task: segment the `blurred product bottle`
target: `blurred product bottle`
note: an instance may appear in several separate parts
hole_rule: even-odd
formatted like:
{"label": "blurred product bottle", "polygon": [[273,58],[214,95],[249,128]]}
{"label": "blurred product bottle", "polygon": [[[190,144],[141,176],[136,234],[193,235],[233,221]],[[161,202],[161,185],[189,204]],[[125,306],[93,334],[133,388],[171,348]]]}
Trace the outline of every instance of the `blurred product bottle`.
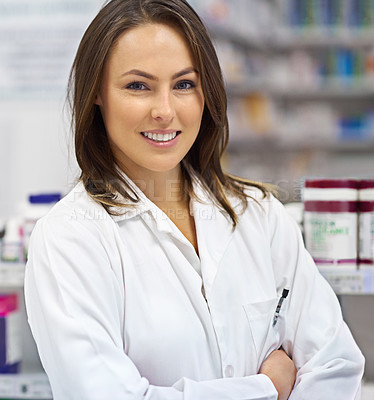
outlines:
{"label": "blurred product bottle", "polygon": [[47,193],[41,194],[29,195],[28,202],[22,211],[23,221],[23,244],[24,256],[25,260],[27,259],[28,249],[30,237],[33,229],[38,219],[42,217],[47,214],[54,204],[61,199],[61,194],[57,193]]}
{"label": "blurred product bottle", "polygon": [[22,224],[18,218],[11,218],[6,221],[4,235],[2,240],[1,253],[1,261],[6,262],[23,262],[23,249],[22,228]]}
{"label": "blurred product bottle", "polygon": [[19,308],[19,301],[17,293],[9,293],[7,294],[0,294],[0,373],[18,373],[22,356],[22,321]]}

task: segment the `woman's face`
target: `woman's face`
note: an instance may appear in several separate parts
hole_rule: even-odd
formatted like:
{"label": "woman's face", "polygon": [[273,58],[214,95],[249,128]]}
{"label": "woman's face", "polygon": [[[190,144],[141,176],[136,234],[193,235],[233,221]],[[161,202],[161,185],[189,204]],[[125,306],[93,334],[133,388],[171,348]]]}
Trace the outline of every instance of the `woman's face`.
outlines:
{"label": "woman's face", "polygon": [[97,100],[101,110],[111,148],[118,165],[132,178],[145,178],[152,172],[163,172],[177,170],[180,162],[192,146],[199,132],[204,105],[204,101],[199,74],[196,69],[186,41],[178,31],[165,24],[147,24],[129,30],[122,35],[112,50],[104,69],[103,80]]}

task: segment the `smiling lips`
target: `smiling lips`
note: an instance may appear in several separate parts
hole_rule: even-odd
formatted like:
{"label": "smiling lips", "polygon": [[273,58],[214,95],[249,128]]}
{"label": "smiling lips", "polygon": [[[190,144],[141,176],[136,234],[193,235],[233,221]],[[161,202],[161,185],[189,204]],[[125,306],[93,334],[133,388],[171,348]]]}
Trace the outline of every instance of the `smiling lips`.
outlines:
{"label": "smiling lips", "polygon": [[181,131],[172,131],[168,130],[170,131],[155,131],[141,132],[142,135],[147,138],[155,142],[168,142],[176,138],[177,135],[181,133]]}

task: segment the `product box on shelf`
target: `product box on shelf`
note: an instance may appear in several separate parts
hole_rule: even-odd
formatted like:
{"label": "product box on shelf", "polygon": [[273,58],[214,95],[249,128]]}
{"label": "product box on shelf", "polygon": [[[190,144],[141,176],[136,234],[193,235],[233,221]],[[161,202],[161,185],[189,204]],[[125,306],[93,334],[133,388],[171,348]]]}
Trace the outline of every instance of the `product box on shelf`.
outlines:
{"label": "product box on shelf", "polygon": [[0,294],[0,373],[8,373],[13,374],[19,372],[22,354],[21,348],[22,344],[21,337],[21,325],[22,321],[20,313],[18,295],[15,293],[9,293],[7,294]]}

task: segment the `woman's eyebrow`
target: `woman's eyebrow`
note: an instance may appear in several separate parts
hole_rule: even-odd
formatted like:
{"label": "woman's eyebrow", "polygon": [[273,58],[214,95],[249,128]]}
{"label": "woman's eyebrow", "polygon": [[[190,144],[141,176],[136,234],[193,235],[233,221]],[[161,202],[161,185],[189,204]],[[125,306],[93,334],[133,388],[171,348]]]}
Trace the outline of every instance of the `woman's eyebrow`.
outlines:
{"label": "woman's eyebrow", "polygon": [[198,74],[198,71],[193,67],[189,67],[185,69],[184,69],[179,72],[175,73],[172,77],[172,79],[175,79],[187,74],[191,73],[195,72],[194,73]]}
{"label": "woman's eyebrow", "polygon": [[[147,72],[137,69],[133,69],[131,70],[126,72],[121,75],[121,77],[129,75],[136,75],[141,76],[148,79],[156,81],[158,80],[158,78],[151,74]],[[193,67],[189,67],[187,68],[182,70],[176,73],[172,76],[172,79],[175,79],[187,74],[194,72],[194,73],[198,74],[198,71]]]}

